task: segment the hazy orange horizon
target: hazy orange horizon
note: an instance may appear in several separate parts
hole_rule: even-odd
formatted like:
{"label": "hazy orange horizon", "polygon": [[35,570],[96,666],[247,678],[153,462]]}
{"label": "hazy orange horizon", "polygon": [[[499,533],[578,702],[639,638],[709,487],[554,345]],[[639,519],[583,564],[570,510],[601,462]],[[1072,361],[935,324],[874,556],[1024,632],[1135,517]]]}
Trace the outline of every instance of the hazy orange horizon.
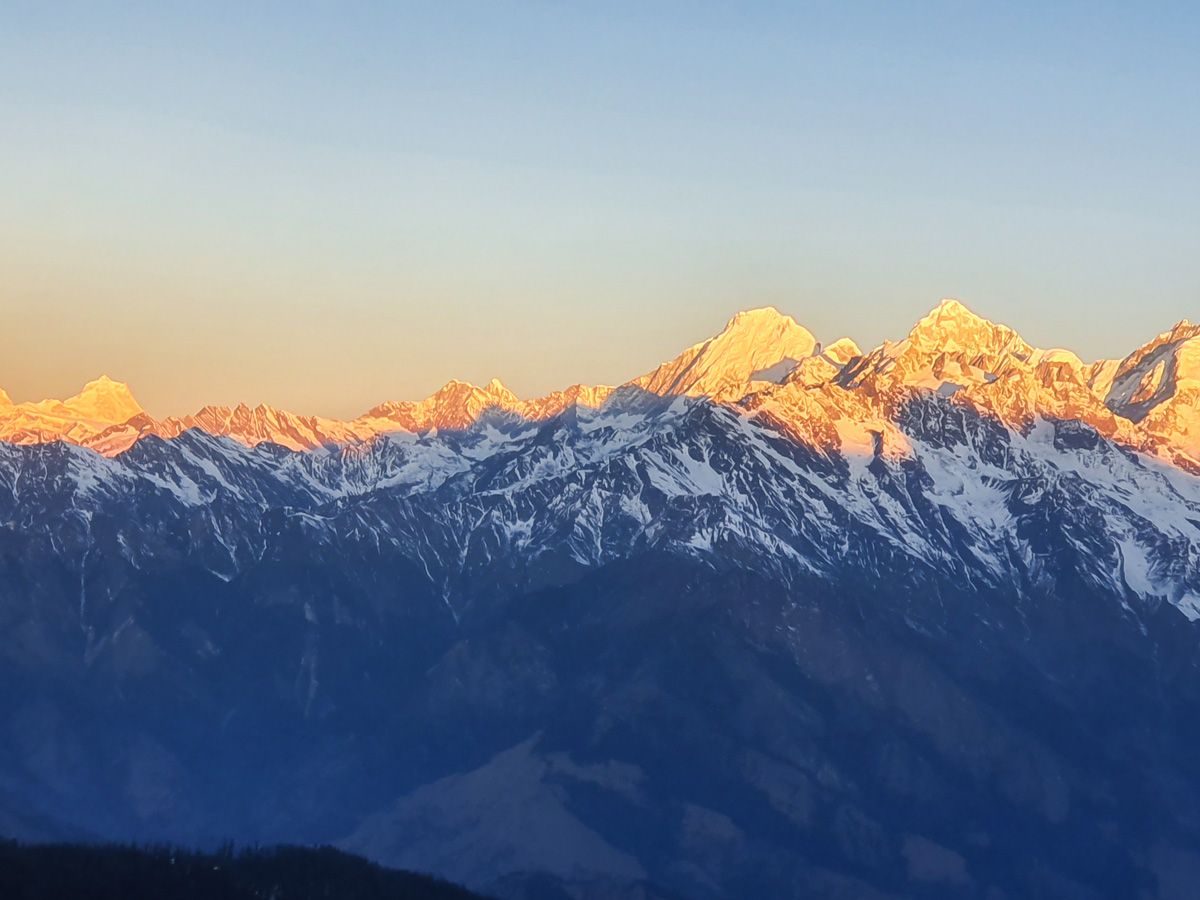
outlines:
{"label": "hazy orange horizon", "polygon": [[384,7],[226,10],[32,6],[10,11],[0,38],[0,299],[0,384],[16,401],[68,396],[102,372],[128,383],[155,416],[242,401],[349,417],[385,399],[424,397],[452,377],[482,383],[496,376],[525,397],[573,383],[622,382],[710,336],[737,310],[774,304],[827,342],[845,335],[868,347],[898,337],[942,296],[952,296],[1044,347],[1068,342],[1082,358],[1115,357],[1200,308],[1200,176],[1195,165],[1196,16],[1156,19],[1131,8],[1090,9],[1087,29],[1066,9],[1020,4],[972,11],[878,5],[668,4],[397,4]]}
{"label": "hazy orange horizon", "polygon": [[[483,385],[495,377],[521,398],[539,397],[572,384],[619,385],[648,371],[693,344],[716,335],[738,308],[725,312],[694,309],[676,323],[661,311],[640,318],[618,314],[598,315],[586,330],[571,327],[562,311],[548,315],[546,321],[485,314],[466,322],[424,314],[416,317],[420,330],[395,322],[396,339],[389,340],[360,320],[358,335],[333,328],[339,339],[320,342],[317,335],[271,335],[264,325],[235,334],[197,323],[180,331],[195,341],[152,342],[146,330],[129,332],[108,323],[79,321],[74,329],[60,329],[51,344],[16,341],[0,360],[0,386],[14,403],[68,399],[89,382],[104,375],[127,384],[143,408],[155,418],[192,414],[205,405],[265,404],[300,414],[351,420],[384,401],[424,399],[453,379]],[[866,350],[886,340],[901,341],[915,322],[937,304],[936,299],[890,307],[887,321],[905,316],[892,332],[869,340],[850,330],[821,332],[811,321],[835,319],[826,305],[807,317],[783,306],[777,307],[826,343],[849,337]],[[1083,353],[1065,333],[1062,340],[1038,340],[1036,335],[1052,329],[1025,326],[968,303],[969,308],[988,319],[1014,328],[1036,346],[1070,349],[1086,361],[1121,357],[1178,321],[1146,322],[1112,353]],[[13,318],[31,334],[54,326],[20,310]],[[881,328],[877,320],[858,330],[877,335]]]}

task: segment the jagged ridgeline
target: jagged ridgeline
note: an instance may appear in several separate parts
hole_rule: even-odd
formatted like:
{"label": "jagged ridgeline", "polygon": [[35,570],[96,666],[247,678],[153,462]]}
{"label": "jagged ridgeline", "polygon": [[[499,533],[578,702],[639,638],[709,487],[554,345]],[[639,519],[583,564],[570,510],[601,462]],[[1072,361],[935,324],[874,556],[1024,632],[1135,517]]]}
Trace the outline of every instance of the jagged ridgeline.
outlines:
{"label": "jagged ridgeline", "polygon": [[738,314],[721,334],[619,388],[578,386],[536,401],[518,400],[502,386],[453,383],[424,402],[384,404],[352,423],[302,417],[267,408],[207,409],[188,419],[150,420],[122,386],[102,379],[66,402],[0,405],[0,679],[0,832],[30,840],[330,843],[391,866],[432,873],[496,897],[716,897],[1189,898],[1200,877],[1200,449],[1200,329],[1182,322],[1123,359],[1085,363],[1065,350],[1041,350],[947,300],[902,339],[865,352],[846,339],[826,344],[773,309]]}
{"label": "jagged ridgeline", "polygon": [[387,869],[331,848],[281,847],[236,851],[231,846],[211,854],[178,848],[72,844],[30,845],[0,840],[0,880],[7,900],[52,900],[59,897],[75,900],[312,900],[317,897],[344,900],[480,900],[479,895],[430,877]]}
{"label": "jagged ridgeline", "polygon": [[[955,300],[946,300],[917,324],[905,340],[864,353],[847,337],[824,346],[791,318],[770,307],[737,314],[718,336],[695,345],[653,371],[626,383],[660,396],[702,396],[718,402],[766,405],[792,419],[853,420],[865,427],[896,418],[897,407],[917,388],[935,391],[1014,426],[1026,425],[1037,416],[1083,421],[1125,446],[1152,453],[1195,471],[1200,461],[1200,326],[1183,321],[1125,357],[1085,364],[1071,351],[1033,349],[1010,329],[981,319]],[[519,400],[496,378],[483,387],[453,380],[425,401],[387,401],[352,421],[298,415],[267,406],[205,407],[193,415],[154,420],[140,407],[127,386],[102,375],[69,400],[16,404],[0,389],[0,440],[24,445],[63,440],[115,456],[146,435],[171,438],[193,428],[251,446],[267,442],[297,450],[367,442],[381,434],[469,428],[487,410],[501,410],[531,421],[543,421],[575,408],[598,409],[616,389],[578,384],[533,400]],[[826,446],[862,440],[862,427],[845,432],[836,424],[820,437]]]}

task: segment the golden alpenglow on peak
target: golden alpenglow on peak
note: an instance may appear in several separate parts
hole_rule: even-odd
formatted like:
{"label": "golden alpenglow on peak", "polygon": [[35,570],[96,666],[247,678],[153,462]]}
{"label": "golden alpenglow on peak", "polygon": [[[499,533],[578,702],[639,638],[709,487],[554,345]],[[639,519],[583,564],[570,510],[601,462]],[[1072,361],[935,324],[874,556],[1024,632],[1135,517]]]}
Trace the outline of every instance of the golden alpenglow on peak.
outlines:
{"label": "golden alpenglow on peak", "polygon": [[965,316],[975,318],[981,318],[960,301],[955,298],[943,298],[935,308],[931,311],[931,315],[935,314],[943,316],[948,316],[952,317]]}
{"label": "golden alpenglow on peak", "polygon": [[492,378],[483,389],[487,393],[503,401],[511,403],[515,403],[519,402],[516,396],[497,378]]}
{"label": "golden alpenglow on peak", "polygon": [[936,346],[942,349],[971,349],[985,351],[997,346],[1006,347],[1016,341],[1024,348],[1029,349],[1015,332],[1006,326],[996,324],[976,314],[958,300],[945,299],[916,324],[910,333],[908,341],[923,347]]}
{"label": "golden alpenglow on peak", "polygon": [[[884,449],[905,447],[894,422],[914,392],[933,391],[956,405],[967,405],[1011,427],[1026,428],[1039,417],[1081,421],[1115,442],[1200,471],[1200,328],[1183,321],[1122,359],[1083,363],[1072,350],[1031,348],[1013,329],[979,316],[958,300],[945,299],[918,321],[905,338],[864,351],[849,337],[822,344],[793,318],[770,306],[739,312],[717,334],[624,385],[658,395],[701,397],[748,412],[764,411],[794,435],[821,448],[868,445],[872,431],[884,434]],[[22,444],[64,440],[116,456],[150,433],[171,440],[192,427],[251,446],[269,441],[296,451],[360,443],[391,432],[421,433],[469,428],[491,409],[531,422],[543,421],[573,407],[591,411],[605,404],[614,387],[577,384],[534,399],[520,399],[496,377],[483,386],[453,379],[422,401],[386,401],[351,422],[296,414],[266,406],[205,407],[193,415],[152,420],[124,384],[102,375],[66,401],[50,400],[16,405],[0,390],[0,440]]]}
{"label": "golden alpenglow on peak", "polygon": [[870,382],[880,389],[902,385],[941,389],[947,382],[962,386],[969,383],[991,383],[1015,363],[1023,366],[1032,363],[1034,351],[1013,329],[992,322],[974,313],[957,300],[946,299],[916,323],[904,340],[897,343],[888,342],[872,351],[846,382],[861,385]]}
{"label": "golden alpenglow on peak", "polygon": [[[61,440],[85,445],[103,432],[137,417],[145,416],[144,411],[133,397],[127,386],[105,375],[85,385],[79,393],[65,401],[50,399],[13,405],[6,394],[0,405],[0,440],[22,444],[38,443]],[[112,446],[115,452],[126,449],[141,432],[137,429],[130,429],[130,440]]]}
{"label": "golden alpenglow on peak", "polygon": [[1200,464],[1200,327],[1184,320],[1169,331],[1163,333],[1131,354],[1116,368],[1105,403],[1117,415],[1135,422],[1160,454],[1182,454],[1193,463]]}
{"label": "golden alpenglow on peak", "polygon": [[802,360],[812,355],[817,345],[815,337],[792,318],[771,307],[739,312],[727,324],[723,331],[715,337],[695,345],[679,356],[633,382],[652,393],[698,395],[724,399],[745,393],[746,387],[759,373],[769,373],[771,377],[765,380],[781,380]]}
{"label": "golden alpenglow on peak", "polygon": [[63,406],[81,418],[118,424],[144,412],[127,385],[104,375],[99,378],[87,383],[78,394],[64,402]]}

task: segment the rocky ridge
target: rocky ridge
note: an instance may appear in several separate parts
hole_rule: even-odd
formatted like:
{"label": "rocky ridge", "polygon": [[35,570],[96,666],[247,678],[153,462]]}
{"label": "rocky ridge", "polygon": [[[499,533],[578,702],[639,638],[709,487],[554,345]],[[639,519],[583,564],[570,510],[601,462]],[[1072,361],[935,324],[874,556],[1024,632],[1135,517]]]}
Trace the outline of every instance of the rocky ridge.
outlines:
{"label": "rocky ridge", "polygon": [[[1027,428],[1038,416],[1085,422],[1116,442],[1200,472],[1200,327],[1183,322],[1121,359],[1085,363],[1069,350],[1032,348],[1012,329],[977,316],[956,300],[945,300],[914,327],[904,341],[886,343],[864,354],[848,337],[824,346],[791,318],[769,307],[737,314],[716,337],[695,345],[653,371],[626,383],[659,395],[705,396],[715,402],[770,409],[796,435],[864,446],[869,432],[889,432],[897,408],[915,391],[933,391],[996,417],[1008,427]],[[145,414],[125,385],[103,376],[70,400],[0,405],[0,440],[21,444],[62,440],[115,456],[148,434],[171,439],[193,427],[252,446],[268,441],[295,450],[362,442],[380,434],[467,428],[490,408],[538,422],[574,406],[598,407],[613,393],[614,387],[577,385],[534,400],[520,400],[496,378],[484,387],[453,380],[423,401],[388,401],[352,421],[298,415],[268,406],[205,407],[193,415],[155,420]]]}

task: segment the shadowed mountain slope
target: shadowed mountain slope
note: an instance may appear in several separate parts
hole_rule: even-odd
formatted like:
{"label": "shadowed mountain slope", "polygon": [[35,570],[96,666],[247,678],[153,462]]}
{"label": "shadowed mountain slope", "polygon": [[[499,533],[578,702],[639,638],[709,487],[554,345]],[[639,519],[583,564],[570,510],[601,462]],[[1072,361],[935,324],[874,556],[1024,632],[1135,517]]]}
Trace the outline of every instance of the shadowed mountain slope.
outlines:
{"label": "shadowed mountain slope", "polygon": [[[1160,898],[1189,897],[1200,868],[1200,485],[1181,443],[1155,444],[1141,425],[1166,403],[1187,404],[1189,329],[1179,326],[1140,356],[1111,367],[1029,347],[1012,332],[946,303],[900,341],[862,355],[848,340],[811,348],[801,361],[782,343],[727,371],[738,390],[719,399],[691,394],[675,374],[662,394],[634,384],[530,410],[500,387],[456,386],[430,407],[470,412],[452,427],[406,428],[302,451],[189,429],[167,439],[149,432],[112,457],[66,441],[0,445],[0,678],[13,688],[0,695],[0,829],[25,838],[328,843],[504,898]],[[1149,406],[1138,422],[1109,408],[1112,397]]]}

